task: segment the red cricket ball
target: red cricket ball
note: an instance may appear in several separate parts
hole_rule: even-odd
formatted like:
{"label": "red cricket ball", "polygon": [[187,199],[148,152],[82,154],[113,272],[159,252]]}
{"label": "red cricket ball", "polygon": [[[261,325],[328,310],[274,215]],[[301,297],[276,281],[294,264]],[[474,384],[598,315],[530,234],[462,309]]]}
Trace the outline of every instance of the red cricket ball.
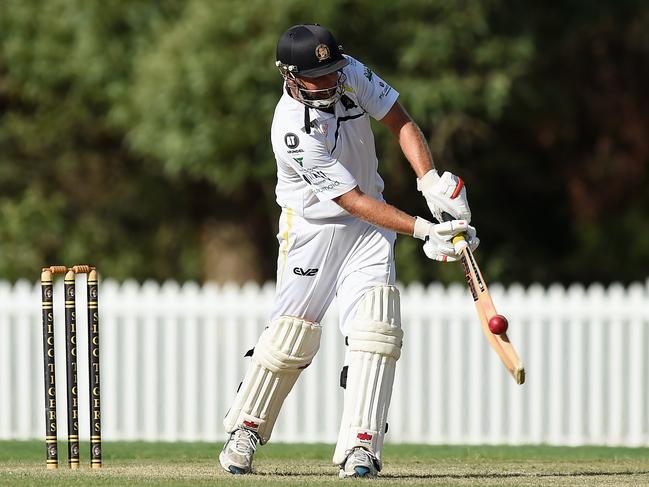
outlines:
{"label": "red cricket ball", "polygon": [[495,315],[489,320],[488,324],[490,331],[494,334],[498,335],[506,332],[508,328],[508,321],[504,316],[500,315]]}

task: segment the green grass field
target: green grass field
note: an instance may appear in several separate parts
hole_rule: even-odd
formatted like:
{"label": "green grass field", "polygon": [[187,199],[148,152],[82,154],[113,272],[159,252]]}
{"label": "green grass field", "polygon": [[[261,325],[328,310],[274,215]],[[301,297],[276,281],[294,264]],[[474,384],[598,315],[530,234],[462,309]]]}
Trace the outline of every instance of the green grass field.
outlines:
{"label": "green grass field", "polygon": [[[204,443],[104,443],[104,469],[92,472],[87,465],[88,445],[82,446],[82,468],[76,472],[67,469],[65,444],[60,444],[60,468],[54,472],[45,469],[43,442],[0,441],[0,485],[22,486],[35,485],[61,486],[114,485],[210,485],[229,486],[274,485],[340,485],[336,470],[330,462],[333,449],[331,445],[272,444],[260,448],[255,459],[255,474],[235,477],[222,471],[218,465],[217,456],[221,445]],[[561,447],[531,446],[520,447],[387,445],[383,453],[384,467],[379,482],[383,485],[514,486],[588,486],[649,485],[649,448]],[[344,482],[372,482],[355,479]]]}

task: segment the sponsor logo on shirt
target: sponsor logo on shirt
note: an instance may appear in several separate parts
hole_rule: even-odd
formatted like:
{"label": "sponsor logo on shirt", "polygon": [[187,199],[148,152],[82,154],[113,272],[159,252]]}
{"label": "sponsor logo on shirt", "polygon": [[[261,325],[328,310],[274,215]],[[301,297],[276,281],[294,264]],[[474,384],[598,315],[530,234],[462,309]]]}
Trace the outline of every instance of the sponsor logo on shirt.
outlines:
{"label": "sponsor logo on shirt", "polygon": [[385,88],[383,89],[382,93],[379,95],[379,99],[383,99],[391,90],[392,89],[391,86],[387,85],[382,82],[379,82],[379,85]]}
{"label": "sponsor logo on shirt", "polygon": [[304,168],[302,172],[302,178],[311,186],[315,194],[316,194],[333,189],[341,184],[339,181],[331,179],[326,173],[315,168]]}
{"label": "sponsor logo on shirt", "polygon": [[303,166],[303,157],[296,157],[292,159],[296,160],[294,161],[297,163],[301,166]]}
{"label": "sponsor logo on shirt", "polygon": [[370,81],[372,81],[373,74],[371,70],[367,67],[365,67],[364,70],[364,76]]}
{"label": "sponsor logo on shirt", "polygon": [[302,172],[312,177],[312,179],[328,179],[328,177],[325,172],[316,168],[305,168]]}
{"label": "sponsor logo on shirt", "polygon": [[293,273],[299,276],[310,277],[312,277],[316,275],[318,271],[318,268],[311,268],[305,269],[298,267],[293,268]]}
{"label": "sponsor logo on shirt", "polygon": [[325,186],[321,186],[315,189],[314,188],[314,193],[317,194],[326,191],[332,190],[341,184],[337,181],[330,180],[329,184]]}
{"label": "sponsor logo on shirt", "polygon": [[295,149],[298,147],[299,143],[299,138],[293,133],[289,133],[285,134],[284,139],[286,146],[290,148],[291,149]]}

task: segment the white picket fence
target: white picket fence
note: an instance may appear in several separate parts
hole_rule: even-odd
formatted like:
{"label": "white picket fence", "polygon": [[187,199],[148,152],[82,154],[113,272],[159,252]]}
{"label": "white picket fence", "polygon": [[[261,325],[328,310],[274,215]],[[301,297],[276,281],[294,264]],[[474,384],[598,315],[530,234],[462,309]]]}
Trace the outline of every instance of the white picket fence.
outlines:
{"label": "white picket fence", "polygon": [[[494,302],[510,320],[510,337],[527,365],[527,384],[517,387],[483,337],[469,293],[461,286],[410,286],[402,291],[404,346],[397,370],[386,441],[447,444],[592,444],[649,446],[649,285],[639,284],[628,286],[551,288],[491,285]],[[254,345],[267,320],[273,297],[273,286],[209,286],[125,282],[106,281],[100,285],[102,420],[104,440],[218,441],[224,438],[221,421],[248,364],[242,354]],[[44,410],[40,287],[26,282],[0,283],[0,440],[44,437]],[[335,442],[343,393],[338,385],[344,350],[334,305],[325,318],[322,346],[313,364],[303,374],[285,405],[272,437],[277,442]],[[80,426],[82,440],[88,437],[87,375],[84,284],[79,277],[78,301]],[[59,436],[64,439],[66,429],[65,370],[62,300],[62,284],[55,287]]]}

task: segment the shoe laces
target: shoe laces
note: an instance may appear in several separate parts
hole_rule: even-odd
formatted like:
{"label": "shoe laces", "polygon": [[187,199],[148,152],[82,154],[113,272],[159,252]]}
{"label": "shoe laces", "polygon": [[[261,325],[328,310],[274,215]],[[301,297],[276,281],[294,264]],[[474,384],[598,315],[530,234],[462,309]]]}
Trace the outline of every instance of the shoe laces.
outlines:
{"label": "shoe laces", "polygon": [[244,455],[251,455],[255,453],[257,444],[257,436],[252,432],[248,430],[244,429],[238,429],[233,433],[232,440],[232,448],[238,453]]}
{"label": "shoe laces", "polygon": [[366,462],[373,466],[377,469],[378,462],[375,456],[370,452],[364,448],[358,447],[352,450],[349,454],[347,458],[348,460],[354,457],[360,461],[364,463]]}

